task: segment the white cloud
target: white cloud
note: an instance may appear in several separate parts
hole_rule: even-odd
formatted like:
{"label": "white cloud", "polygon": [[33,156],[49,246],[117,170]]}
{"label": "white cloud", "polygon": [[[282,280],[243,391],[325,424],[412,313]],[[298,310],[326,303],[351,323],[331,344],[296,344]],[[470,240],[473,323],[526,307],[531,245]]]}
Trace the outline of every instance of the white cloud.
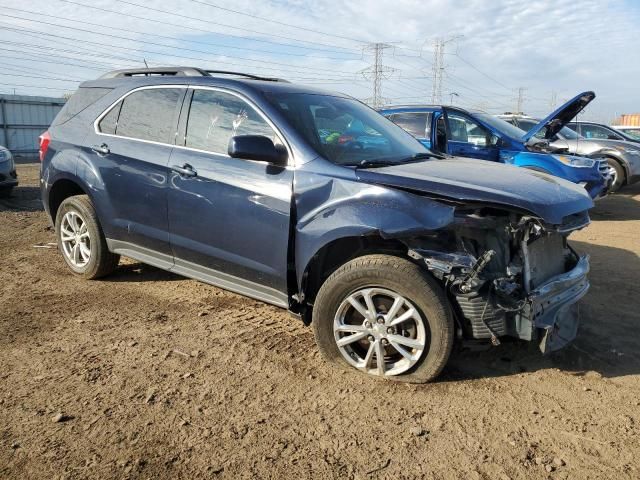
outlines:
{"label": "white cloud", "polygon": [[[168,3],[157,0],[98,1],[72,0],[118,13],[111,13],[59,0],[0,0],[1,6],[37,12],[29,13],[4,8],[0,24],[0,62],[5,66],[0,77],[0,91],[11,91],[11,85],[37,85],[41,88],[15,86],[20,93],[57,94],[76,86],[53,78],[92,79],[111,67],[142,63],[144,57],[151,63],[198,65],[271,74],[341,90],[362,98],[370,96],[370,81],[355,73],[372,62],[372,57],[359,55],[362,43],[351,40],[392,42],[397,48],[385,51],[384,63],[397,70],[383,84],[383,95],[395,101],[430,101],[432,41],[435,37],[463,36],[457,43],[457,53],[476,68],[456,56],[456,44],[450,44],[446,60],[448,74],[443,92],[458,92],[459,104],[482,105],[495,111],[513,108],[516,87],[526,87],[525,109],[538,115],[548,111],[553,90],[560,100],[587,89],[596,91],[598,97],[588,113],[606,122],[616,113],[640,111],[636,82],[640,69],[640,54],[633,40],[638,37],[640,8],[635,2],[588,0],[536,1],[524,0],[484,1],[430,0],[362,1],[337,2],[326,0],[298,1],[202,0],[178,0]],[[205,6],[207,1],[232,9],[313,30],[331,33],[323,35]],[[59,37],[18,32],[9,28],[28,29]],[[42,22],[65,24],[86,32],[47,25]],[[267,42],[301,45],[318,50],[286,47]],[[151,9],[170,10],[176,13],[173,17]],[[129,16],[134,15],[167,23],[150,22]],[[140,8],[126,2],[146,4],[150,9]],[[170,38],[140,35],[138,31]],[[67,64],[89,65],[93,70]],[[45,80],[27,75],[52,77]],[[424,46],[421,58],[417,52]],[[234,29],[217,24],[239,27]]]}

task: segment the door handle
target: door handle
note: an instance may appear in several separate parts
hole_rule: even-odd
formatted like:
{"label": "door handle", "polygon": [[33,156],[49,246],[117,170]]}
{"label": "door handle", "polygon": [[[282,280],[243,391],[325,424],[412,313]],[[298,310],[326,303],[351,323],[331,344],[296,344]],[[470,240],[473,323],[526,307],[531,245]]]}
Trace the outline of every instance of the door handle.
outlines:
{"label": "door handle", "polygon": [[174,165],[170,168],[174,171],[185,177],[193,177],[197,176],[197,171],[193,169],[192,165],[186,164],[184,166]]}
{"label": "door handle", "polygon": [[104,143],[100,145],[95,145],[91,147],[91,150],[100,155],[107,155],[110,153],[110,149],[106,143]]}

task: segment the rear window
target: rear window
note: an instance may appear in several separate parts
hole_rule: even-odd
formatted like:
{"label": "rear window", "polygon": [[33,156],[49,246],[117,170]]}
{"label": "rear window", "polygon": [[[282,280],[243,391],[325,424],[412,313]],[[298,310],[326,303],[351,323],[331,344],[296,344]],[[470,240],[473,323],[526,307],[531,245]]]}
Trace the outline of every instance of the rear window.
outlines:
{"label": "rear window", "polygon": [[116,104],[101,120],[98,126],[100,132],[136,139],[165,143],[173,143],[178,102],[183,92],[182,88],[153,88],[135,91]]}
{"label": "rear window", "polygon": [[69,99],[65,104],[52,123],[52,125],[58,125],[66,122],[81,112],[113,90],[109,88],[96,88],[82,87],[77,90]]}
{"label": "rear window", "polygon": [[428,138],[430,135],[431,112],[408,112],[406,113],[400,113],[392,115],[390,118],[394,123],[402,128],[412,135],[417,138]]}

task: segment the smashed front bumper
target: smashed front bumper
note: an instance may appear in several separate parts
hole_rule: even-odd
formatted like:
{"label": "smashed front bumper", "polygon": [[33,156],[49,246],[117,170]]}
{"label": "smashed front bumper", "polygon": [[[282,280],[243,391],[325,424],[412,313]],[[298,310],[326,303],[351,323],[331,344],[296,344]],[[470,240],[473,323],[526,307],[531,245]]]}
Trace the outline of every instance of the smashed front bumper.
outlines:
{"label": "smashed front bumper", "polygon": [[581,256],[573,269],[563,274],[554,277],[530,292],[529,297],[529,309],[527,313],[523,312],[522,316],[527,316],[533,327],[539,329],[540,334],[540,348],[543,353],[549,353],[562,348],[575,339],[577,333],[579,317],[576,302],[586,294],[590,286],[587,276],[589,269],[589,256]]}

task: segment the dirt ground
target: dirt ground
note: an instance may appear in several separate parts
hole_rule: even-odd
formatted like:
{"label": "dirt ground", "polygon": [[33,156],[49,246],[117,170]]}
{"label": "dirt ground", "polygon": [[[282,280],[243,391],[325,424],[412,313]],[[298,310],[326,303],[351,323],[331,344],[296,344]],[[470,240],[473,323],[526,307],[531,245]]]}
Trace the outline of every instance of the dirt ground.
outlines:
{"label": "dirt ground", "polygon": [[546,358],[527,345],[512,343],[485,351],[456,353],[438,383],[416,386],[377,381],[326,366],[315,348],[311,330],[276,308],[131,261],[123,261],[115,274],[101,281],[86,282],[71,276],[56,248],[46,248],[55,240],[40,205],[37,186],[38,164],[21,164],[18,168],[21,184],[11,199],[0,201],[0,478],[21,479],[201,478],[492,479],[640,479],[640,185],[597,203],[591,227],[572,236],[576,248],[592,255],[592,290],[582,302],[583,317],[578,339],[570,348]]}

